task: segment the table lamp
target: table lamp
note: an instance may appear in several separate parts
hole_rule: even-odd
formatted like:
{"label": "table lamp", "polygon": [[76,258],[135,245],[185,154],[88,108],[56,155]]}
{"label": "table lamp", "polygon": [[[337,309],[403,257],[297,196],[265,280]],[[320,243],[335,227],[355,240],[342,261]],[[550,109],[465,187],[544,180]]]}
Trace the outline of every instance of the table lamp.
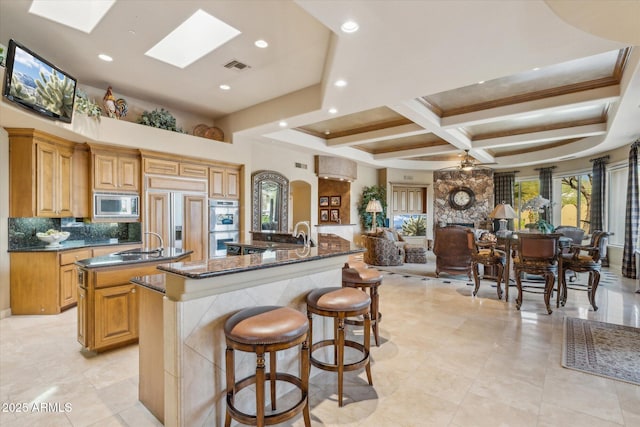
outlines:
{"label": "table lamp", "polygon": [[502,202],[496,206],[489,216],[490,217],[495,219],[499,219],[500,226],[498,231],[495,234],[500,237],[505,237],[508,232],[507,227],[506,229],[507,220],[517,218],[517,215],[513,208],[508,204]]}
{"label": "table lamp", "polygon": [[376,199],[371,199],[368,203],[366,207],[366,212],[372,213],[372,225],[371,229],[374,234],[377,229],[376,217],[376,213],[381,212],[382,212],[382,207],[380,202]]}

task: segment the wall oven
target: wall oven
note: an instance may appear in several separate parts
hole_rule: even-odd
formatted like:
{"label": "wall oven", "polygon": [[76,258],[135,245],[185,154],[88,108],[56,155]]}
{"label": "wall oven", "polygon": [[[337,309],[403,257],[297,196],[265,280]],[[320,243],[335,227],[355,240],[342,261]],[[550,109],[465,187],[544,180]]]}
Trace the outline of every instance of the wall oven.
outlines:
{"label": "wall oven", "polygon": [[221,257],[226,256],[227,252],[227,248],[225,243],[238,242],[239,240],[239,231],[230,231],[228,232],[216,232],[210,233],[209,249],[210,253],[210,258]]}
{"label": "wall oven", "polygon": [[135,194],[109,193],[94,193],[93,214],[94,218],[139,218],[139,196]]}
{"label": "wall oven", "polygon": [[210,221],[209,232],[230,231],[235,231],[239,230],[239,201],[219,200],[210,200],[209,204],[210,212],[209,219]]}
{"label": "wall oven", "polygon": [[239,202],[231,200],[218,200],[212,199],[209,203],[209,230],[210,234],[209,253],[209,258],[226,256],[226,247],[225,242],[238,242],[240,225],[239,227],[240,215]]}

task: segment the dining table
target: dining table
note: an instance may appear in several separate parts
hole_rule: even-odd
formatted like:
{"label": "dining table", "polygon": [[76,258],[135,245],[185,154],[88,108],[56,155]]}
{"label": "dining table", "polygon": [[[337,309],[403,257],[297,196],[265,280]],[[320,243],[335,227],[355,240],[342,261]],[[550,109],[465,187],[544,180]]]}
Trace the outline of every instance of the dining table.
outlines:
{"label": "dining table", "polygon": [[[508,301],[509,297],[509,286],[512,280],[511,277],[511,269],[512,265],[511,260],[513,256],[511,248],[513,242],[517,240],[518,233],[510,231],[498,236],[494,248],[502,250],[506,253],[506,262],[504,270],[503,277],[505,288],[505,301]],[[558,248],[557,248],[559,255],[562,253],[563,249],[570,247],[573,242],[571,238],[564,236],[560,236],[558,240]],[[562,273],[562,256],[558,256],[558,275]],[[561,281],[559,276],[557,279],[557,292],[560,293],[560,285]],[[559,307],[559,298],[557,298],[557,307]]]}

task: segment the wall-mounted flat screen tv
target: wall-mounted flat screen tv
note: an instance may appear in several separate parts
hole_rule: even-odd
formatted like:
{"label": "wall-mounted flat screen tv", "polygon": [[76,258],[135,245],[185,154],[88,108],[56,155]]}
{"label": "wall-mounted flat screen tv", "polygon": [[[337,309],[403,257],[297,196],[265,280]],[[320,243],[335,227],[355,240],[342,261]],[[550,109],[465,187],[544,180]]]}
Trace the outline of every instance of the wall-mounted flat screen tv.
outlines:
{"label": "wall-mounted flat screen tv", "polygon": [[77,80],[49,62],[14,40],[10,40],[7,52],[5,77],[3,95],[6,99],[40,115],[51,119],[70,123],[72,120]]}

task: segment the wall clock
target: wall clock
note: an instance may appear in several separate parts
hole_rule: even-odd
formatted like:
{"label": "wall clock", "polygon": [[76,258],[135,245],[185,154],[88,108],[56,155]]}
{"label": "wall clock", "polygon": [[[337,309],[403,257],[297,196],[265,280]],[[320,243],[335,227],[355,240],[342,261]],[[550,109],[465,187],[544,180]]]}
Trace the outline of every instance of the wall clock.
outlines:
{"label": "wall clock", "polygon": [[449,193],[449,202],[452,208],[459,210],[463,210],[467,209],[472,206],[475,201],[475,194],[471,188],[467,187],[454,187]]}

